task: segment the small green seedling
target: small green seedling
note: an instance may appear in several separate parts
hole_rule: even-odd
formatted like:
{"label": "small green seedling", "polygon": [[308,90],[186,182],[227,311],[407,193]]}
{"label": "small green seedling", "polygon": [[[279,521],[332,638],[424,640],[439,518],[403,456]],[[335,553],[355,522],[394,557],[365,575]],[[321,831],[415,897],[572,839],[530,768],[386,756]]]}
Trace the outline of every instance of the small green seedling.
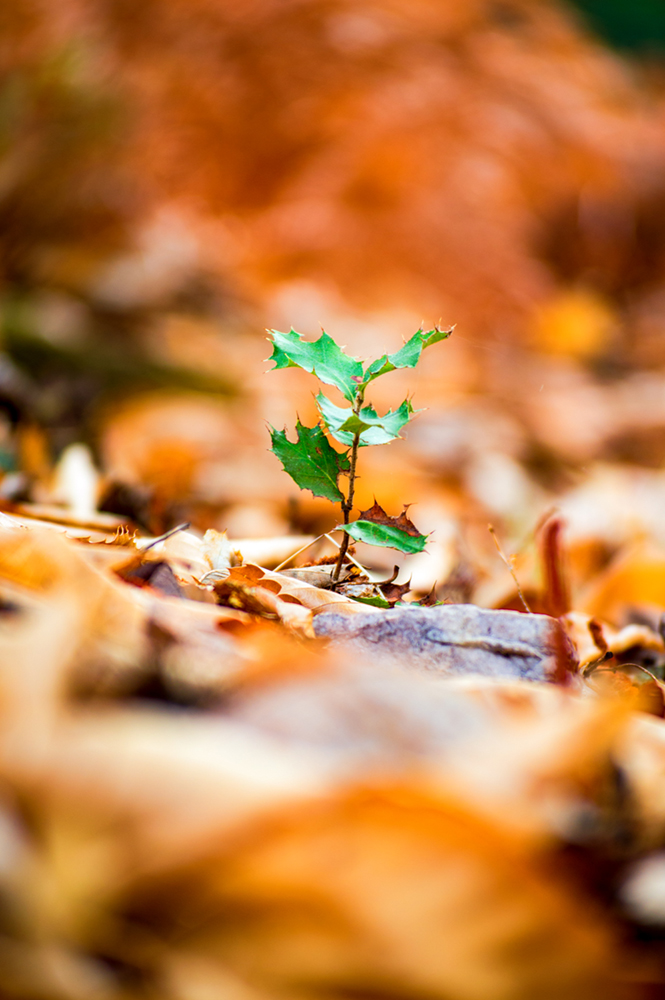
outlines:
{"label": "small green seedling", "polygon": [[[336,387],[347,402],[347,406],[338,406],[321,392],[315,397],[321,419],[314,427],[305,427],[298,418],[296,426],[297,442],[289,441],[285,431],[271,430],[272,450],[299,488],[311,490],[312,494],[341,504],[343,523],[339,527],[344,533],[337,561],[332,575],[333,584],[338,580],[350,538],[375,545],[391,547],[408,554],[424,550],[427,538],[417,530],[404,511],[397,517],[389,517],[377,502],[356,520],[350,523],[350,515],[353,510],[359,448],[384,444],[400,437],[400,431],[416,413],[408,398],[397,408],[379,416],[373,406],[365,401],[366,389],[374,380],[399,368],[415,368],[424,349],[447,338],[453,330],[436,328],[427,332],[418,331],[395,353],[382,356],[365,367],[361,361],[347,355],[325,331],[315,342],[305,341],[294,329],[287,333],[271,331],[274,366],[272,370],[295,367],[313,374],[323,383]],[[347,477],[348,487],[345,494],[340,487],[340,476]],[[345,447],[341,451],[333,447],[330,438]]]}

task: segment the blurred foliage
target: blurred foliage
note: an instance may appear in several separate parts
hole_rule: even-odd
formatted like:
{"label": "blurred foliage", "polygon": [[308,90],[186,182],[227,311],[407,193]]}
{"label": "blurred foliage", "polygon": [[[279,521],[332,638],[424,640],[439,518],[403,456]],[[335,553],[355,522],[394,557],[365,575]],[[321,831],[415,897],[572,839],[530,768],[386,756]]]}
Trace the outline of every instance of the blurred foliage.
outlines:
{"label": "blurred foliage", "polygon": [[575,5],[582,10],[591,25],[608,41],[619,48],[637,50],[649,53],[665,54],[665,5],[659,0],[571,0]]}
{"label": "blurred foliage", "polygon": [[[281,428],[296,408],[303,422],[314,418],[312,397],[292,380],[280,394],[262,382],[262,327],[292,324],[310,338],[322,323],[354,354],[369,356],[424,323],[457,324],[444,358],[429,358],[424,372],[395,384],[430,408],[414,424],[398,476],[369,468],[367,480],[385,478],[389,508],[399,509],[403,484],[419,496],[419,476],[475,493],[498,516],[523,526],[540,492],[561,489],[594,460],[632,461],[656,468],[664,457],[661,390],[665,353],[665,140],[662,100],[616,55],[589,38],[568,6],[551,0],[314,0],[290,5],[271,0],[233,8],[219,0],[60,0],[19,0],[0,9],[0,393],[8,427],[0,430],[2,448],[22,467],[15,427],[27,418],[41,426],[54,457],[76,438],[93,439],[119,476],[173,480],[174,455],[193,452],[172,424],[167,435],[157,418],[138,434],[135,415],[112,414],[108,400],[154,389],[234,391],[243,396],[243,413],[219,453],[210,444],[219,426],[211,419],[186,502],[202,510],[241,502],[287,504],[278,469],[270,467],[261,417]],[[302,504],[277,518],[299,531],[321,526],[321,509]],[[506,495],[486,486],[504,478]],[[401,461],[398,441],[389,464]]]}

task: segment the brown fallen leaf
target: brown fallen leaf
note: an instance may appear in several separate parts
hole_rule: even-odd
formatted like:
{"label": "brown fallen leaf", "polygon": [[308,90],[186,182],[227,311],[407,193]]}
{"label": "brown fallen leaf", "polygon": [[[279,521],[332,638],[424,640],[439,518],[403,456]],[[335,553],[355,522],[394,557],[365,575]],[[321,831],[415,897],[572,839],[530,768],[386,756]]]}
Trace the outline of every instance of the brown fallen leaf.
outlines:
{"label": "brown fallen leaf", "polygon": [[413,537],[421,538],[421,534],[410,519],[407,516],[407,511],[410,504],[405,505],[401,515],[390,517],[375,499],[372,507],[360,512],[358,518],[360,520],[366,520],[379,525],[396,528]]}
{"label": "brown fallen leaf", "polygon": [[316,542],[316,536],[310,535],[287,535],[267,538],[232,538],[232,546],[239,550],[245,561],[256,563],[269,569],[273,569],[302,549]]}
{"label": "brown fallen leaf", "polygon": [[395,581],[399,573],[399,567],[395,566],[393,572],[388,580],[375,584],[380,590],[382,595],[389,604],[393,605],[402,600],[405,595],[410,592],[411,586],[411,582],[410,578],[405,584],[396,584]]}
{"label": "brown fallen leaf", "polygon": [[133,586],[142,587],[148,586],[167,596],[178,597],[184,597],[183,591],[169,563],[159,558],[148,558],[138,555],[120,566],[116,566],[115,571],[120,578]]}
{"label": "brown fallen leaf", "polygon": [[213,584],[212,587],[220,603],[244,610],[250,613],[276,618],[288,627],[309,636],[313,635],[311,624],[311,612],[304,607],[301,602],[289,594],[279,596],[282,589],[280,583],[266,578],[266,571],[252,564],[234,567],[224,579]]}
{"label": "brown fallen leaf", "polygon": [[577,612],[569,612],[560,619],[568,637],[572,642],[578,658],[580,672],[585,673],[591,666],[603,661],[608,654],[608,643],[603,624],[594,617]]}
{"label": "brown fallen leaf", "polygon": [[[430,591],[416,602],[417,605],[423,607],[431,607],[435,606],[439,603],[437,592],[436,584],[434,584]],[[447,602],[451,604],[455,602]],[[458,603],[464,603],[463,601]]]}
{"label": "brown fallen leaf", "polygon": [[[283,569],[279,571],[281,575],[309,584],[320,589],[329,590],[333,588],[333,582],[332,578],[335,565],[334,560],[326,564],[306,565],[293,569]],[[345,582],[360,577],[360,571],[352,564],[345,564],[340,571],[339,582]]]}
{"label": "brown fallen leaf", "polygon": [[[334,606],[335,610],[345,614],[353,614],[367,611],[367,606],[348,599],[334,591],[316,587],[301,580],[281,573],[271,572],[253,564],[246,564],[240,567],[233,568],[225,579],[214,584],[215,593],[223,600],[240,607],[246,605],[245,610],[276,615],[283,623],[305,628],[310,635],[311,616]],[[308,614],[293,611],[294,607],[308,610]]]}

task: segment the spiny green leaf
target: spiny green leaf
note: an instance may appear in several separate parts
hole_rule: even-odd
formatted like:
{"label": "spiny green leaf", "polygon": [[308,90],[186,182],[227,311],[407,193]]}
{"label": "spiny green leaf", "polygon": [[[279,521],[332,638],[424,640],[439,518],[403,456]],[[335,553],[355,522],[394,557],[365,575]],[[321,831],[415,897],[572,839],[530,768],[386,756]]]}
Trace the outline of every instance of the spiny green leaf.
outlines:
{"label": "spiny green leaf", "polygon": [[402,552],[411,554],[423,551],[427,541],[427,536],[423,535],[414,536],[402,530],[392,526],[377,524],[373,522],[364,520],[358,520],[347,525],[340,525],[339,529],[347,532],[350,536],[359,541],[375,545],[394,548]]}
{"label": "spiny green leaf", "polygon": [[424,349],[449,337],[452,332],[452,328],[444,330],[437,327],[427,332],[419,330],[406,342],[400,350],[392,354],[383,356],[370,364],[363,375],[361,382],[365,385],[384,374],[393,371],[398,368],[414,368],[417,364]]}
{"label": "spiny green leaf", "polygon": [[275,362],[274,369],[297,367],[314,374],[324,383],[337,387],[349,401],[353,401],[357,392],[358,384],[363,374],[363,367],[362,363],[346,355],[330,336],[324,332],[315,342],[306,341],[293,329],[287,334],[274,331],[270,331],[273,341],[273,353],[270,359]]}
{"label": "spiny green leaf", "polygon": [[318,407],[324,421],[333,437],[342,444],[351,445],[355,434],[360,432],[359,446],[364,446],[385,444],[399,437],[401,430],[416,412],[413,408],[409,400],[405,400],[397,410],[388,412],[380,418],[371,404],[361,408],[357,417],[350,408],[339,407],[332,403],[322,392],[315,397]]}
{"label": "spiny green leaf", "polygon": [[373,544],[393,547],[405,552],[410,553],[422,551],[426,545],[427,536],[422,535],[407,515],[408,505],[406,505],[399,516],[389,516],[375,498],[373,505],[366,510],[360,512],[359,520],[350,525],[342,526],[342,530],[347,531],[353,538]]}
{"label": "spiny green leaf", "polygon": [[345,499],[337,484],[340,473],[349,471],[349,461],[346,454],[336,452],[318,425],[311,428],[305,427],[298,420],[296,428],[298,438],[296,443],[289,441],[285,431],[270,429],[272,444],[272,450],[282,464],[285,470],[300,488],[309,490],[316,496],[322,497],[334,502],[341,502]]}
{"label": "spiny green leaf", "polygon": [[352,596],[351,599],[359,603],[365,604],[387,610],[389,610],[392,606],[384,597],[377,595],[370,597],[366,597]]}
{"label": "spiny green leaf", "polygon": [[384,416],[380,417],[371,405],[361,408],[358,416],[352,414],[339,429],[343,433],[351,433],[352,436],[360,431],[360,443],[365,445],[386,443],[398,437],[401,430],[415,412],[407,398],[396,411],[389,410]]}

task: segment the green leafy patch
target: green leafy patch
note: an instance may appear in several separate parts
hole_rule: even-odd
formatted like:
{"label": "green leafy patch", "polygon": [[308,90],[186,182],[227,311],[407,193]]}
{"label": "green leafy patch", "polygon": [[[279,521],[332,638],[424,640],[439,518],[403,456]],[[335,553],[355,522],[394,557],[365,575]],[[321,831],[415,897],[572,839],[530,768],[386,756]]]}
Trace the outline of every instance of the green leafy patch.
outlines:
{"label": "green leafy patch", "polygon": [[374,545],[394,548],[404,553],[411,554],[423,551],[427,541],[427,536],[421,535],[415,537],[403,530],[393,526],[377,524],[373,522],[360,519],[347,525],[339,525],[339,529],[345,531],[353,538],[359,541]]}
{"label": "green leafy patch", "polygon": [[378,594],[370,597],[362,597],[356,596],[351,598],[359,603],[365,604],[386,610],[390,609],[393,606],[384,598]]}
{"label": "green leafy patch", "polygon": [[270,429],[273,452],[281,462],[285,470],[300,488],[310,490],[314,496],[322,497],[334,502],[341,502],[345,499],[338,486],[339,473],[349,472],[350,465],[346,455],[335,451],[318,425],[311,428],[305,427],[298,421],[296,426],[297,442],[289,441],[285,431]]}
{"label": "green leafy patch", "polygon": [[407,505],[399,516],[389,516],[375,499],[372,507],[360,512],[359,519],[348,525],[339,527],[357,540],[376,545],[395,548],[405,553],[415,553],[424,550],[428,537],[421,534],[407,515]]}
{"label": "green leafy patch", "polygon": [[323,382],[338,388],[348,400],[353,401],[363,374],[363,364],[347,355],[325,331],[316,341],[306,341],[293,329],[288,333],[271,330],[273,350],[270,360],[276,362],[272,370],[290,367],[297,367],[314,374]]}
{"label": "green leafy patch", "polygon": [[383,356],[370,364],[362,376],[362,382],[365,386],[375,379],[398,368],[414,368],[420,359],[423,349],[448,338],[452,332],[452,328],[444,330],[437,327],[427,332],[419,330],[406,342],[400,350],[392,354]]}
{"label": "green leafy patch", "polygon": [[405,400],[397,410],[390,411],[380,418],[373,406],[369,405],[361,408],[357,417],[350,408],[336,406],[322,392],[316,396],[316,401],[322,417],[332,436],[342,444],[352,445],[355,433],[360,433],[359,443],[360,447],[385,444],[399,437],[402,429],[416,412],[413,408],[409,400]]}

